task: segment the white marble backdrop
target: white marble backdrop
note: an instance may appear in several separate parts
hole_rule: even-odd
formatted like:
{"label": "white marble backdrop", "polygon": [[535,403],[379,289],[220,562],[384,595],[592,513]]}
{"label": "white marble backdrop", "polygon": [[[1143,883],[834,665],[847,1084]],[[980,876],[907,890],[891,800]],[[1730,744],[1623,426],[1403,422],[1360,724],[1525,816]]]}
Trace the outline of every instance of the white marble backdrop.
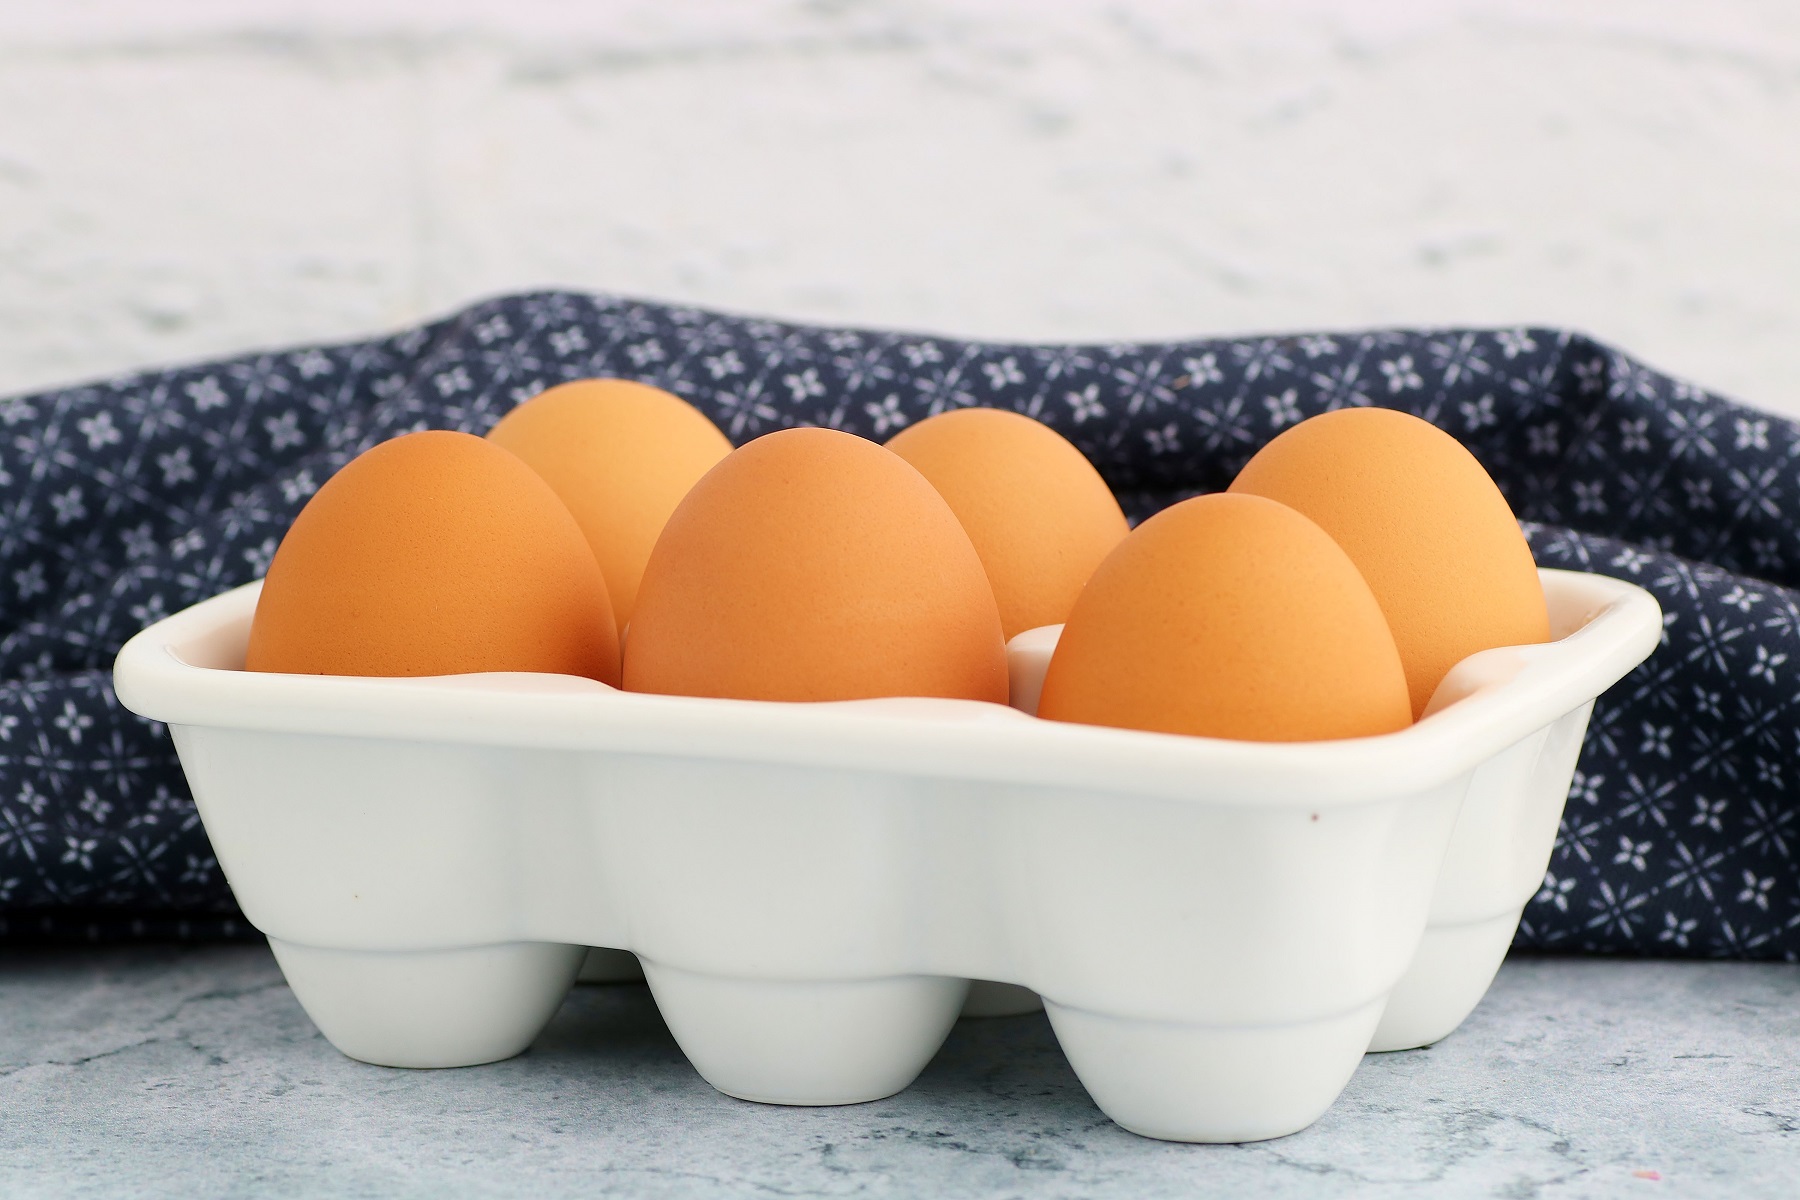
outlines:
{"label": "white marble backdrop", "polygon": [[1800,8],[1787,0],[1199,0],[1191,3],[1022,0],[592,1],[269,0],[8,0],[0,6],[0,393],[270,344],[373,334],[497,291],[547,285],[602,289],[796,318],[1013,338],[1121,338],[1381,324],[1550,322],[1582,327],[1679,374],[1760,405],[1800,415]]}

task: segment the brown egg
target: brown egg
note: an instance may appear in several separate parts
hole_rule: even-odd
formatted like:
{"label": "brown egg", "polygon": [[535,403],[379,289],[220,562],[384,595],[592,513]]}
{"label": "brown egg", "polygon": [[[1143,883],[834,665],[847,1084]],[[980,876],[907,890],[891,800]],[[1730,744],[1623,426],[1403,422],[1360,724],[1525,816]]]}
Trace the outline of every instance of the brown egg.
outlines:
{"label": "brown egg", "polygon": [[347,464],[320,488],[294,521],[272,560],[251,625],[246,670],[358,676],[421,676],[493,671],[544,672],[588,676],[616,686],[619,676],[618,642],[603,577],[574,519],[546,483],[516,457],[477,436],[451,432],[419,432],[379,444]]}
{"label": "brown egg", "polygon": [[990,585],[969,538],[936,490],[908,463],[871,441],[827,429],[799,428],[768,434],[733,452],[696,484],[671,517],[647,564],[625,650],[624,685],[634,691],[764,700],[815,701],[895,696],[936,696],[1007,702],[1008,682],[1000,620]]}
{"label": "brown egg", "polygon": [[1497,646],[1539,643],[1549,640],[1547,608],[1531,552],[1504,497],[1477,460],[1454,438],[1411,414],[1375,408],[1350,408],[1316,416],[1289,428],[1252,457],[1229,491],[1275,499],[1307,515],[1337,541],[1357,565],[1383,609],[1405,665],[1413,712],[1419,716],[1448,669],[1467,656]]}
{"label": "brown egg", "polygon": [[942,495],[969,535],[992,583],[1006,637],[1028,629],[1063,622],[1094,568],[1128,533],[1127,521],[1107,485],[1078,449],[1050,427],[1021,414],[986,407],[947,411],[901,431],[886,446],[920,471]]}
{"label": "brown egg", "polygon": [[1405,728],[1412,720],[1400,658],[1375,599],[1346,554],[1319,527],[1286,506],[1253,496],[1208,495],[1174,505],[1141,524],[1098,568],[1074,607],[1048,667],[1038,712],[1049,719],[1190,735],[1262,741],[1310,741],[1377,735]]}
{"label": "brown egg", "polygon": [[519,456],[551,485],[577,520],[606,578],[617,626],[622,633],[632,615],[645,563],[667,519],[692,485],[733,448],[723,433],[701,412],[671,393],[644,384],[618,379],[584,379],[553,387],[515,408],[487,434],[490,440]]}

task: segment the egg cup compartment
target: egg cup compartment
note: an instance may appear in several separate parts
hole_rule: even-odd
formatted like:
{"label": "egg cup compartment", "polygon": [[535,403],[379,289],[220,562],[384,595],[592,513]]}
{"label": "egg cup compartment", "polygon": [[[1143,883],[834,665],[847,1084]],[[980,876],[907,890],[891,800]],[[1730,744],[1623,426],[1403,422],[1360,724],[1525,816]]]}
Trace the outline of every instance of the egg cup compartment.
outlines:
{"label": "egg cup compartment", "polygon": [[[920,698],[789,705],[632,694],[567,676],[495,674],[412,680],[250,674],[239,669],[258,584],[219,596],[147,628],[119,654],[115,686],[127,707],[169,724],[219,860],[248,918],[266,934],[299,1001],[335,1046],[356,1059],[397,1066],[469,1066],[522,1051],[553,1014],[592,945],[634,951],[672,1033],[702,1076],[728,1095],[793,1105],[870,1101],[905,1087],[942,1043],[974,978],[1034,988],[1075,1071],[1106,1114],[1138,1133],[1177,1140],[1242,1141],[1298,1131],[1329,1107],[1368,1048],[1417,1044],[1448,1032],[1478,1000],[1543,869],[1591,700],[1653,649],[1661,629],[1656,603],[1637,587],[1600,577],[1544,571],[1557,643],[1479,654],[1455,669],[1424,721],[1386,737],[1300,744],[1231,742],[1051,723],[996,705]],[[1015,701],[1031,707],[1055,632],[1024,633],[1011,648]]]}
{"label": "egg cup compartment", "polygon": [[[1428,1046],[1453,1032],[1475,1008],[1493,980],[1511,944],[1525,905],[1542,885],[1592,707],[1591,700],[1484,762],[1473,773],[1441,871],[1427,926],[1407,973],[1393,991],[1369,1049],[1392,1051]],[[1469,660],[1445,682],[1452,687],[1493,666],[1505,667],[1506,652],[1490,652],[1501,656],[1499,662]],[[1441,688],[1432,702],[1437,705],[1446,694]]]}

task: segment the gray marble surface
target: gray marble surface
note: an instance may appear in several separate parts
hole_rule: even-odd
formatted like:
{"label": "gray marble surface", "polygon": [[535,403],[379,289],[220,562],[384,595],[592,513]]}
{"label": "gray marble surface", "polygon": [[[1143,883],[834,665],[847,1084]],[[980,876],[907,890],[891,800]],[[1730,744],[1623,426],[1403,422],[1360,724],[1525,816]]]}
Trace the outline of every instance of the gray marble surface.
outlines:
{"label": "gray marble surface", "polygon": [[1334,1108],[1312,1128],[1286,1139],[1239,1147],[1169,1145],[1125,1134],[1097,1112],[1064,1062],[1042,1015],[962,1022],[915,1086],[888,1101],[837,1109],[770,1108],[717,1095],[684,1062],[642,986],[579,987],[529,1054],[506,1063],[444,1072],[376,1069],[341,1057],[312,1027],[261,947],[0,950],[0,1196],[257,1195],[1021,1196],[1310,1195],[1387,1197],[1800,1196],[1800,967],[1513,959],[1465,1028],[1433,1049],[1368,1058]]}

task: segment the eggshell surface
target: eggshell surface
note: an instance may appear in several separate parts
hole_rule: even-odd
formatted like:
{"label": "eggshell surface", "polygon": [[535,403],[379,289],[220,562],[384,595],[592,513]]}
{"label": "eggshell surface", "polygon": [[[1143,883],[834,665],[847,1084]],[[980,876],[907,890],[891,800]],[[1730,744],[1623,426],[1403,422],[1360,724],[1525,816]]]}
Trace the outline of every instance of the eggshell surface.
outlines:
{"label": "eggshell surface", "polygon": [[547,484],[518,458],[488,441],[463,433],[434,431],[409,434],[375,446],[347,464],[322,486],[293,522],[271,562],[251,626],[245,669],[272,672],[373,676],[421,676],[493,671],[545,672],[587,676],[616,686],[619,678],[618,641],[603,576],[575,520]]}
{"label": "eggshell surface", "polygon": [[815,701],[897,696],[933,696],[1007,702],[1007,671],[998,610],[979,557],[953,513],[922,475],[896,455],[865,439],[828,429],[798,428],[767,434],[736,450],[699,481],[671,516],[646,567],[625,649],[624,678],[628,690],[743,699]]}
{"label": "eggshell surface", "polygon": [[976,547],[992,585],[1007,638],[1029,629],[1064,622],[1079,592],[1100,561],[1125,537],[1129,527],[1120,506],[1099,474],[1075,446],[1046,425],[1022,414],[987,407],[947,411],[903,430],[886,445],[920,471],[945,499]]}
{"label": "eggshell surface", "polygon": [[586,379],[558,385],[521,404],[494,426],[487,438],[520,457],[548,483],[573,514],[605,576],[617,626],[621,633],[631,618],[645,563],[668,517],[695,482],[732,449],[729,440],[704,414],[673,394],[644,384],[620,379]]}
{"label": "eggshell surface", "polygon": [[1046,673],[1038,714],[1049,719],[1189,735],[1261,741],[1312,741],[1376,735],[1400,730],[1412,721],[1400,658],[1376,601],[1347,555],[1315,524],[1282,504],[1248,495],[1208,495],[1178,503],[1144,522],[1099,566],[1074,606]]}
{"label": "eggshell surface", "polygon": [[1315,416],[1284,431],[1249,461],[1229,491],[1274,499],[1307,515],[1341,545],[1364,576],[1385,614],[1405,666],[1413,713],[1419,715],[1448,669],[1473,653],[1498,646],[1540,643],[1549,640],[1548,612],[1533,557],[1508,503],[1475,457],[1450,435],[1411,414],[1376,408],[1350,408]]}

